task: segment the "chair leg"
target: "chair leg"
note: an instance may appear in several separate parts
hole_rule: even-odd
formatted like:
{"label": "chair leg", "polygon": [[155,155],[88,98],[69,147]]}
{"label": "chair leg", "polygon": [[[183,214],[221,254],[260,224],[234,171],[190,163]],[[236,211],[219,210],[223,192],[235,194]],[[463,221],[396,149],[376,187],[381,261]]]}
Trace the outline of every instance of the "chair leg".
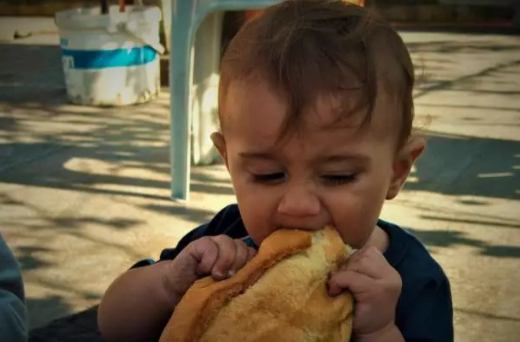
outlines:
{"label": "chair leg", "polygon": [[170,41],[170,112],[170,154],[171,176],[171,194],[173,199],[185,201],[189,200],[190,164],[190,118],[190,95],[189,91],[192,75],[192,43],[193,39],[192,24],[192,16],[186,14],[191,12],[191,1],[177,1],[172,4],[172,19]]}

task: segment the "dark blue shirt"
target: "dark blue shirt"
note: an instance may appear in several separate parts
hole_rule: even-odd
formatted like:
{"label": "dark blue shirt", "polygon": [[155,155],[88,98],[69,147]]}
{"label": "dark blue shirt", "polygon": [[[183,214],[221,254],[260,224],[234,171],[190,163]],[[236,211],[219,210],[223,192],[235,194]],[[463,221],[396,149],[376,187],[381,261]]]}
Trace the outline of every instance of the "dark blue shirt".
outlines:
{"label": "dark blue shirt", "polygon": [[[440,266],[432,257],[418,239],[398,226],[385,221],[381,220],[377,224],[389,235],[389,246],[384,255],[388,262],[401,276],[403,286],[396,310],[396,324],[407,342],[453,342],[453,313],[450,286],[448,279]],[[181,239],[176,248],[169,248],[162,251],[160,260],[172,260],[191,242],[204,236],[214,236],[223,234],[235,239],[244,239],[249,246],[256,247],[248,235],[241,218],[237,205],[231,205],[221,210],[210,222],[191,231]],[[152,259],[138,262],[134,267],[144,266],[153,263]]]}

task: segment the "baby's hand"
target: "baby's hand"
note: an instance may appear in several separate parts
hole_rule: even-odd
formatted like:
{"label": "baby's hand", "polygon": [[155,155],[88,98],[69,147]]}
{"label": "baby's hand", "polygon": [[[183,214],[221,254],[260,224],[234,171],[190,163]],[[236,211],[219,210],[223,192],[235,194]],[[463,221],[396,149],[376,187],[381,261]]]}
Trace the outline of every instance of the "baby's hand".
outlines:
{"label": "baby's hand", "polygon": [[390,266],[380,251],[373,246],[360,249],[350,257],[346,267],[331,275],[329,282],[329,294],[334,296],[345,290],[349,290],[353,295],[356,301],[354,313],[353,332],[358,339],[383,333],[388,329],[394,329],[395,310],[402,286],[402,282],[400,276],[394,268]]}
{"label": "baby's hand", "polygon": [[203,237],[190,243],[171,263],[165,278],[165,284],[168,290],[172,295],[174,303],[178,301],[198,278],[209,275],[218,281],[232,276],[256,255],[256,250],[247,246],[241,239],[233,239],[225,235],[218,235],[220,236]]}

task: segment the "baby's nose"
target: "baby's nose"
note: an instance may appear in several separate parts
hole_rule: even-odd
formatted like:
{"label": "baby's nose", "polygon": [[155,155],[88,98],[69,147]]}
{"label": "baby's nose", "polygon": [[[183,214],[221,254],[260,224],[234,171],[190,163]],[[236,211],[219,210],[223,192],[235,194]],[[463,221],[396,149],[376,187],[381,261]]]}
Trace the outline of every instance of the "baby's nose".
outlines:
{"label": "baby's nose", "polygon": [[284,195],[281,200],[278,207],[278,213],[290,217],[310,217],[318,215],[321,210],[321,203],[315,192],[308,186],[300,185],[291,187]]}

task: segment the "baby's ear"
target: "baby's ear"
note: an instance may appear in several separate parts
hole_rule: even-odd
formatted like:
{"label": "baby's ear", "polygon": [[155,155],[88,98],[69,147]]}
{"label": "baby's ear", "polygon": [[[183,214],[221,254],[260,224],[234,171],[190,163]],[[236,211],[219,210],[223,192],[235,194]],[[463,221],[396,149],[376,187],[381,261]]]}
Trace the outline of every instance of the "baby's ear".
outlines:
{"label": "baby's ear", "polygon": [[220,155],[223,159],[227,168],[228,164],[226,149],[226,143],[222,133],[218,132],[213,132],[210,137],[213,142],[215,147]]}
{"label": "baby's ear", "polygon": [[395,198],[404,184],[409,174],[414,163],[424,150],[426,145],[425,139],[418,137],[412,137],[397,154],[393,164],[393,175],[387,194],[386,199],[389,200]]}

